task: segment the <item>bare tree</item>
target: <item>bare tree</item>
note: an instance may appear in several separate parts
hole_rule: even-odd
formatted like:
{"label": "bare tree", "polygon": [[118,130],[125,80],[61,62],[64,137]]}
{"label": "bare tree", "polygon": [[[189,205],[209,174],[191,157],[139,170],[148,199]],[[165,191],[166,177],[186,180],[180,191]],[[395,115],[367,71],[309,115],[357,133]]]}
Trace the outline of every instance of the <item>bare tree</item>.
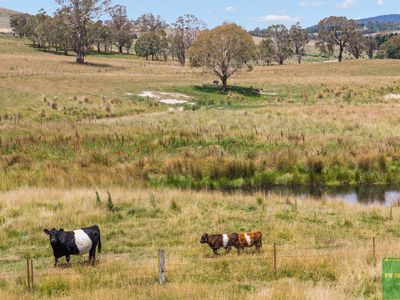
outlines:
{"label": "bare tree", "polygon": [[74,42],[75,50],[77,54],[76,61],[78,63],[84,63],[85,51],[88,44],[88,27],[90,22],[99,17],[107,11],[110,0],[55,0],[62,7],[58,10],[66,16],[66,20],[74,35]]}
{"label": "bare tree", "polygon": [[204,22],[198,19],[196,16],[187,14],[186,15],[179,17],[176,21],[172,26],[174,28],[175,42],[174,40],[177,53],[177,57],[179,61],[182,65],[185,65],[186,59],[186,51],[192,46],[195,39],[199,32],[206,27]]}
{"label": "bare tree", "polygon": [[154,16],[154,15],[150,13],[140,16],[134,23],[138,31],[143,33],[146,32],[157,32],[165,29],[167,26],[164,20],[158,15],[159,16]]}
{"label": "bare tree", "polygon": [[294,53],[297,57],[298,63],[300,64],[305,53],[305,45],[309,42],[308,35],[308,31],[303,29],[302,28],[299,23],[297,23],[290,28],[290,32],[289,33],[294,49]]}
{"label": "bare tree", "polygon": [[365,50],[369,59],[372,59],[373,57],[374,52],[377,48],[377,43],[375,38],[371,35],[370,35],[366,37],[365,36],[364,42],[365,46]]}
{"label": "bare tree", "polygon": [[341,62],[343,58],[343,52],[347,46],[349,46],[351,41],[352,41],[358,32],[358,25],[356,21],[347,19],[346,17],[337,17],[331,16],[320,21],[318,25],[318,37],[316,45],[321,51],[331,48],[332,50],[334,46],[338,46],[339,50],[338,61]]}

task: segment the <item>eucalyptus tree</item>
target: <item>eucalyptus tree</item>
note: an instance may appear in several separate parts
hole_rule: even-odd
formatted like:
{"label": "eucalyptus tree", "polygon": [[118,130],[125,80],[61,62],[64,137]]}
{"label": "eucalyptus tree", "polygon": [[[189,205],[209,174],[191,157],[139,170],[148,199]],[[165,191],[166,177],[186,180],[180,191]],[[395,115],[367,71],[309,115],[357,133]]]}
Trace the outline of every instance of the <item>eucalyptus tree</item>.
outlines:
{"label": "eucalyptus tree", "polygon": [[76,59],[76,63],[84,63],[86,50],[89,45],[88,34],[88,28],[90,23],[97,19],[106,12],[108,11],[110,0],[55,0],[62,7],[57,11],[63,14],[68,25],[72,29],[75,50],[77,54]]}

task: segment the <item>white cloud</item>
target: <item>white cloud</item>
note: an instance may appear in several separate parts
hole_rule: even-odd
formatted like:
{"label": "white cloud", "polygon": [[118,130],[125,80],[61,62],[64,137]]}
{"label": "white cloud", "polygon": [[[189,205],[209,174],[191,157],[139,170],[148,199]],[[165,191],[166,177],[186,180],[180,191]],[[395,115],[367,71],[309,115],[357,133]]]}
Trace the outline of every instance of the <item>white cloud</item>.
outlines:
{"label": "white cloud", "polygon": [[377,0],[377,4],[380,5],[384,5],[384,0]]}
{"label": "white cloud", "polygon": [[231,12],[236,10],[236,7],[232,6],[227,6],[225,9],[226,11]]}
{"label": "white cloud", "polygon": [[300,1],[299,5],[302,7],[319,7],[325,4],[325,2],[323,1],[306,1],[302,0],[304,1]]}
{"label": "white cloud", "polygon": [[336,5],[338,8],[345,9],[349,8],[355,5],[357,1],[358,0],[344,0],[338,3],[336,3]]}
{"label": "white cloud", "polygon": [[268,16],[259,17],[255,18],[255,21],[263,23],[279,23],[277,22],[284,23],[295,23],[299,21],[300,19],[297,17],[293,17],[286,15],[266,15]]}

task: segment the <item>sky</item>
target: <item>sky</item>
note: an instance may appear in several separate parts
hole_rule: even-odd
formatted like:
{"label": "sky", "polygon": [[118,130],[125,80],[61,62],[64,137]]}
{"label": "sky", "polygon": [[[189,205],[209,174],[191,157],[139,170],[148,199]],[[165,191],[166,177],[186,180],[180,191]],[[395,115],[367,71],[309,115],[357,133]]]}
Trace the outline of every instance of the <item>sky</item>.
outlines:
{"label": "sky", "polygon": [[[177,17],[188,13],[193,14],[205,22],[209,28],[219,25],[226,21],[234,22],[248,29],[252,29],[256,27],[265,28],[273,24],[280,24],[289,25],[299,22],[305,27],[317,24],[322,18],[333,15],[357,19],[386,14],[400,14],[400,0],[199,0],[138,0],[134,1],[124,0],[113,0],[112,5],[125,5],[130,18],[134,19],[145,13],[150,12],[161,17],[169,23],[173,23]],[[34,14],[42,8],[51,14],[59,7],[54,0],[0,0],[0,7]]]}

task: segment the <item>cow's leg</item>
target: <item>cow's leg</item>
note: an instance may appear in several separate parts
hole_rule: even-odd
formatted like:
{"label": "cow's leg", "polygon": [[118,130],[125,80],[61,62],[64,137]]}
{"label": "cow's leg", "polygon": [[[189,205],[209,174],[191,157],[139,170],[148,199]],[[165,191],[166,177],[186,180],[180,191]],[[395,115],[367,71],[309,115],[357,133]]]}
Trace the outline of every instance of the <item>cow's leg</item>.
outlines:
{"label": "cow's leg", "polygon": [[221,255],[217,252],[218,250],[218,248],[213,248],[214,257],[215,256]]}
{"label": "cow's leg", "polygon": [[94,247],[90,250],[89,255],[89,263],[91,262],[94,267],[95,261],[95,259],[96,247]]}
{"label": "cow's leg", "polygon": [[65,257],[66,257],[67,266],[70,266],[70,255],[66,255]]}
{"label": "cow's leg", "polygon": [[262,246],[262,242],[260,240],[257,244],[256,242],[256,246],[255,244],[257,252],[260,253],[260,250]]}
{"label": "cow's leg", "polygon": [[56,256],[55,259],[54,267],[57,267],[58,262],[58,258]]}
{"label": "cow's leg", "polygon": [[240,255],[240,247],[235,247],[237,251],[237,254]]}
{"label": "cow's leg", "polygon": [[231,251],[232,247],[230,246],[224,249],[226,249],[226,254],[227,254]]}

